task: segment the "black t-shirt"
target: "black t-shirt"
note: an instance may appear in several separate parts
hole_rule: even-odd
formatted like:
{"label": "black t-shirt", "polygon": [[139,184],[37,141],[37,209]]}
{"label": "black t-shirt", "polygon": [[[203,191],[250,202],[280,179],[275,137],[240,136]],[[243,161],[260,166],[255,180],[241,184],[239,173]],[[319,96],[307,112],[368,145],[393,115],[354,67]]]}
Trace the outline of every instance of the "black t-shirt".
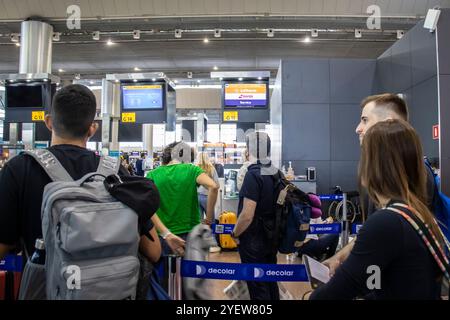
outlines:
{"label": "black t-shirt", "polygon": [[[41,167],[31,156],[25,154],[21,154],[10,160],[0,172],[0,243],[10,245],[17,245],[23,237],[29,254],[34,251],[35,239],[42,238],[41,217],[41,206],[44,187],[52,181]],[[56,145],[47,149],[52,152],[71,176],[75,180],[82,178],[85,174],[96,171],[98,166],[100,157],[92,151],[73,145]],[[119,175],[129,175],[125,168],[121,167]]]}
{"label": "black t-shirt", "polygon": [[261,229],[262,225],[258,220],[259,217],[267,216],[274,212],[274,183],[273,176],[264,174],[262,174],[259,165],[251,165],[249,167],[240,190],[239,195],[238,213],[240,214],[242,210],[244,198],[247,198],[256,202],[257,203],[253,220],[249,227],[245,230],[240,238],[245,238],[247,233],[258,233],[263,234]]}
{"label": "black t-shirt", "polygon": [[[376,212],[370,216],[359,232],[356,242],[349,256],[337,270],[332,279],[325,285],[313,291],[311,299],[323,300],[350,299],[360,296],[368,295],[375,299],[419,299],[424,300],[439,299],[440,291],[440,285],[437,280],[441,273],[434,259],[420,237],[410,224],[400,214],[384,209]],[[368,266],[378,266],[380,270],[381,289],[369,290],[367,286],[368,277],[374,275],[374,271],[368,271]]]}

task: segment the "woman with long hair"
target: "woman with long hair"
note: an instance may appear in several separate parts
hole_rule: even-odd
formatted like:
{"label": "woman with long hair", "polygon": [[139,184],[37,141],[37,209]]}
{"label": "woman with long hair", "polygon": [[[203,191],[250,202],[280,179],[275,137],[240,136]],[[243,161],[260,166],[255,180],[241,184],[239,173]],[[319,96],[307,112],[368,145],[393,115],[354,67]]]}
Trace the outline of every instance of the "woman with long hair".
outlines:
{"label": "woman with long hair", "polygon": [[[214,166],[211,161],[207,153],[208,152],[199,152],[197,160],[197,166],[201,168],[206,174],[209,177],[219,186],[219,178]],[[200,208],[203,217],[206,217],[207,201],[208,193],[209,193],[208,189],[203,186],[198,186],[198,196]]]}
{"label": "woman with long hair", "polygon": [[348,259],[343,262],[329,282],[312,292],[311,299],[351,299],[357,297],[380,299],[439,299],[442,279],[444,274],[448,282],[448,272],[440,261],[445,261],[444,239],[436,221],[426,205],[426,170],[424,165],[422,148],[418,135],[408,123],[402,120],[387,120],[376,124],[368,130],[364,137],[359,168],[359,181],[361,186],[367,189],[371,199],[377,206],[378,210],[370,216],[361,229]]}

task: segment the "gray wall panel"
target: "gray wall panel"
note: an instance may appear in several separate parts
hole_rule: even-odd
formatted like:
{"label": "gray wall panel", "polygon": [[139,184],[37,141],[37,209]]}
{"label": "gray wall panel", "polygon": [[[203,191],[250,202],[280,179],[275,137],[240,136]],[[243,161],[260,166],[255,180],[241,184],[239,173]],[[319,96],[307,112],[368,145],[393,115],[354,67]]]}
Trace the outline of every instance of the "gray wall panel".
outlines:
{"label": "gray wall panel", "polygon": [[359,122],[361,111],[359,104],[354,104],[350,105],[346,104],[330,104],[330,117],[331,127],[330,131],[331,139],[331,160],[359,160],[360,151],[359,140],[355,132],[355,130]]}
{"label": "gray wall panel", "polygon": [[283,144],[282,159],[301,160],[330,160],[330,112],[328,104],[283,104],[283,121],[282,130]]}
{"label": "gray wall panel", "polygon": [[410,121],[413,127],[416,129],[420,136],[423,146],[425,155],[431,157],[435,157],[439,156],[439,150],[438,141],[432,139],[432,126],[438,123],[438,105],[437,82],[437,78],[436,76],[412,88],[412,102],[409,106],[410,110]]}
{"label": "gray wall panel", "polygon": [[330,78],[329,73],[329,59],[299,59],[297,60],[286,60],[282,62],[283,75],[283,103],[328,103],[330,98],[329,96],[330,86],[329,82]]}
{"label": "gray wall panel", "polygon": [[[306,175],[306,167],[315,167],[316,171],[317,179],[316,178],[317,192],[319,194],[326,194],[330,193],[330,161],[292,161],[292,165],[294,169],[295,175]],[[288,167],[288,161],[282,161],[286,166],[286,170]]]}
{"label": "gray wall panel", "polygon": [[450,35],[449,36],[450,24],[450,9],[442,9],[442,12],[440,16],[438,24],[436,33],[438,38],[439,43],[438,48],[439,73],[442,74],[450,75],[450,43],[449,39]]}
{"label": "gray wall panel", "polygon": [[344,191],[353,191],[358,190],[357,172],[358,168],[358,161],[331,161],[330,168],[330,185],[333,187],[337,185],[341,186]]}
{"label": "gray wall panel", "polygon": [[392,58],[391,57],[392,69],[391,71],[392,75],[392,87],[391,92],[397,93],[409,88],[412,86],[412,80],[411,57],[411,40],[412,36],[411,33],[406,33],[402,39],[394,44],[391,48]]}
{"label": "gray wall panel", "polygon": [[412,74],[413,86],[436,75],[437,71],[436,46],[435,45],[436,41],[435,37],[435,33],[431,33],[426,29],[422,28],[424,23],[420,22],[408,32],[411,33],[411,52]]}
{"label": "gray wall panel", "polygon": [[440,134],[441,164],[441,189],[445,194],[450,195],[450,89],[450,75],[441,75],[439,80],[440,90]]}
{"label": "gray wall panel", "polygon": [[361,100],[372,93],[376,65],[376,61],[371,59],[330,59],[330,101],[334,103],[360,103]]}
{"label": "gray wall panel", "polygon": [[392,62],[392,49],[388,49],[385,54],[382,58],[377,59],[376,68],[376,82],[377,86],[374,94],[388,92],[393,86]]}

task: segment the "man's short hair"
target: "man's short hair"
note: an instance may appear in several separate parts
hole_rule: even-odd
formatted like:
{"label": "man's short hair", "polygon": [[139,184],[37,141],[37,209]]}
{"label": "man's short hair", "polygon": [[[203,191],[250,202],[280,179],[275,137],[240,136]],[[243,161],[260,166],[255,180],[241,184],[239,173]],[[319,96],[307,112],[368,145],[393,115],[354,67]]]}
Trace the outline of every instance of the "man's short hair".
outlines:
{"label": "man's short hair", "polygon": [[246,136],[246,146],[249,154],[259,160],[268,158],[270,156],[271,148],[271,142],[270,138],[268,134],[264,132],[252,132]]}
{"label": "man's short hair", "polygon": [[51,113],[53,120],[53,128],[56,134],[64,138],[84,138],[87,134],[90,127],[94,120],[96,112],[96,98],[90,89],[82,85],[76,84],[72,84],[63,88],[56,93],[53,99]]}
{"label": "man's short hair", "polygon": [[375,108],[382,112],[384,111],[391,112],[395,113],[399,118],[405,121],[408,121],[408,108],[406,102],[402,98],[395,94],[389,93],[385,93],[383,94],[373,95],[366,98],[361,102],[361,108],[363,109],[368,103],[373,102],[375,103]]}

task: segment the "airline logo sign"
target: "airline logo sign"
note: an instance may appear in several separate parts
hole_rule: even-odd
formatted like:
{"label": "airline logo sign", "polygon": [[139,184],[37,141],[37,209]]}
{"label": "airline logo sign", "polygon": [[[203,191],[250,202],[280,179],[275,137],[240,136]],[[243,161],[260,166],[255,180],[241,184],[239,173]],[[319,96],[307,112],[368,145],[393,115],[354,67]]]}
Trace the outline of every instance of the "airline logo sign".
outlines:
{"label": "airline logo sign", "polygon": [[243,83],[239,84],[225,84],[225,106],[251,107],[252,106],[266,106],[267,102],[267,89],[266,84],[254,84]]}
{"label": "airline logo sign", "polygon": [[211,279],[239,280],[250,281],[308,281],[304,265],[298,264],[283,265],[261,264],[219,263],[182,260],[181,273],[182,277],[204,278]]}

